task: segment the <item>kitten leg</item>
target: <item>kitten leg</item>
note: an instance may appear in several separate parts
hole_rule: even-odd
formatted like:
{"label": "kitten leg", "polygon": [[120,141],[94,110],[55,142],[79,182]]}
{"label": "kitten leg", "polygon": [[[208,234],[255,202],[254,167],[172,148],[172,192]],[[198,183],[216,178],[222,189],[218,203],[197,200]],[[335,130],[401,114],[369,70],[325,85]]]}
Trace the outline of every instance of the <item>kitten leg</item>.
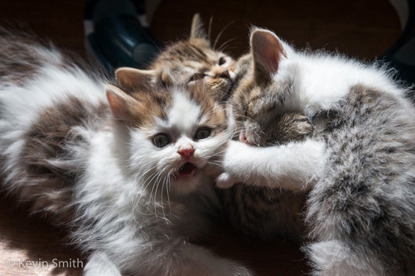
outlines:
{"label": "kitten leg", "polygon": [[163,243],[152,247],[150,251],[139,257],[135,267],[128,270],[135,271],[135,275],[158,276],[160,275],[171,276],[250,276],[254,275],[248,269],[233,261],[218,257],[207,250],[183,240],[176,240]]}
{"label": "kitten leg", "polygon": [[386,275],[384,271],[381,270],[381,266],[376,259],[372,258],[369,256],[358,256],[353,252],[343,243],[337,240],[331,240],[333,241],[316,242],[306,247],[305,250],[314,268],[313,275],[317,276],[342,276],[346,275],[365,276],[377,276]]}
{"label": "kitten leg", "polygon": [[173,275],[194,276],[207,276],[211,275],[224,276],[252,276],[253,274],[247,269],[239,264],[235,263],[235,262],[217,257],[212,254],[207,250],[193,245],[188,245],[184,247],[182,252],[182,256],[177,260],[181,267],[181,269]]}
{"label": "kitten leg", "polygon": [[242,182],[248,185],[257,185],[273,187],[279,187],[288,190],[297,191],[307,189],[307,185],[311,182],[315,176],[319,174],[324,167],[326,156],[325,143],[308,139],[301,142],[294,142],[282,145],[263,148],[250,146],[236,141],[230,141],[226,150],[223,161],[224,172],[217,179],[217,183],[218,187],[229,187],[238,182]]}
{"label": "kitten leg", "polygon": [[87,263],[84,269],[84,271],[83,275],[86,276],[94,276],[98,275],[103,276],[121,276],[120,272],[115,265],[114,265],[106,254],[101,252],[94,252],[89,258]]}

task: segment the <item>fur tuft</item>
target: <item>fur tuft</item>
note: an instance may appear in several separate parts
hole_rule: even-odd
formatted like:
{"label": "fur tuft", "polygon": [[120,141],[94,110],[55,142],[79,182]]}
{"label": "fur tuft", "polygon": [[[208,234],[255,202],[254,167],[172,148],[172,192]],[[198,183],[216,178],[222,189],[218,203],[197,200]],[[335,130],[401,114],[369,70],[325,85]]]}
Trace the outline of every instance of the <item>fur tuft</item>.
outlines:
{"label": "fur tuft", "polygon": [[[105,80],[87,74],[76,65],[67,63],[67,59],[56,49],[45,47],[38,43],[17,37],[11,41],[3,37],[0,44],[1,81],[0,86],[0,135],[2,188],[23,202],[32,204],[32,210],[49,216],[54,222],[69,226],[73,244],[90,255],[84,271],[85,275],[214,275],[253,275],[238,263],[215,256],[206,250],[189,242],[202,236],[218,213],[218,200],[213,187],[213,180],[205,174],[206,168],[218,162],[216,153],[221,151],[229,138],[224,108],[199,87],[176,86],[162,87],[155,85],[148,90],[132,85],[127,93],[113,86],[104,87]],[[4,53],[12,54],[10,59],[5,58]]]}

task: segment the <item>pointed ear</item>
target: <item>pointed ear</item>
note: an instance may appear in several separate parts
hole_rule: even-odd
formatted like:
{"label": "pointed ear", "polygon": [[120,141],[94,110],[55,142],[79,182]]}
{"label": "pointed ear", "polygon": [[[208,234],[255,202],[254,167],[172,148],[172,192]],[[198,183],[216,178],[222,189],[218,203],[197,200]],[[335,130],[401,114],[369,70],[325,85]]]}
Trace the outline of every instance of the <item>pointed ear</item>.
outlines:
{"label": "pointed ear", "polygon": [[133,116],[134,107],[140,104],[139,102],[114,85],[106,84],[106,94],[109,106],[115,119],[119,119],[125,121],[132,120]]}
{"label": "pointed ear", "polygon": [[115,73],[116,80],[123,89],[128,90],[143,88],[147,88],[153,85],[156,73],[155,70],[141,70],[133,68],[127,67],[121,67],[116,70]]}
{"label": "pointed ear", "polygon": [[159,79],[157,79],[157,82],[162,84],[164,87],[168,87],[173,85],[174,81],[173,82],[173,78],[170,73],[169,70],[162,70],[160,74],[159,75]]}
{"label": "pointed ear", "polygon": [[254,61],[254,66],[255,78],[261,83],[264,81],[268,82],[271,81],[271,76],[278,72],[280,62],[282,57],[288,58],[282,43],[278,37],[272,32],[264,29],[256,28],[251,31],[250,42],[251,46],[251,50]]}
{"label": "pointed ear", "polygon": [[207,34],[204,27],[203,23],[199,14],[197,13],[193,15],[192,23],[191,26],[190,39],[202,39],[209,43],[208,35]]}

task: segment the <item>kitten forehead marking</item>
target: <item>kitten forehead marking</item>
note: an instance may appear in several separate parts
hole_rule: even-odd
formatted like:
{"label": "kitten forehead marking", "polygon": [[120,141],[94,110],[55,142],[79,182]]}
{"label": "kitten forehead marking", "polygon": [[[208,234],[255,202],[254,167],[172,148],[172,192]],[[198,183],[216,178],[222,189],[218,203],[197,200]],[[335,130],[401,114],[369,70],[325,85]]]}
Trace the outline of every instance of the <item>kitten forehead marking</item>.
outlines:
{"label": "kitten forehead marking", "polygon": [[172,103],[169,111],[168,112],[169,125],[178,129],[179,131],[189,133],[192,129],[193,126],[197,125],[199,116],[201,115],[201,108],[195,102],[190,100],[181,90],[177,90],[172,93]]}

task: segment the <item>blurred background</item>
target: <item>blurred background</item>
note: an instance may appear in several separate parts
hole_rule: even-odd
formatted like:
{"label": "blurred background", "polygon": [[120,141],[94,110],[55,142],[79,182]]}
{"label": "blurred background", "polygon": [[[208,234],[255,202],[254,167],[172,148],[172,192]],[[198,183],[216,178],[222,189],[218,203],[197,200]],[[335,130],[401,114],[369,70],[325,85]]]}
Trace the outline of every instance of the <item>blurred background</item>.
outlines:
{"label": "blurred background", "polygon": [[[321,49],[343,53],[348,56],[370,61],[384,54],[400,36],[401,24],[395,11],[387,0],[351,0],[347,1],[333,0],[302,1],[296,0],[283,1],[279,0],[217,0],[203,1],[181,0],[163,0],[155,9],[151,10],[150,31],[161,43],[186,38],[190,30],[190,22],[194,13],[199,12],[206,25],[211,21],[211,37],[215,38],[223,31],[218,41],[218,45],[226,43],[226,51],[236,58],[248,50],[248,32],[250,26],[254,25],[271,29],[282,38],[299,48]],[[65,230],[54,227],[36,217],[27,217],[24,209],[13,208],[13,200],[0,193],[0,275],[81,275],[81,267],[74,267],[63,269],[41,268],[36,270],[24,269],[10,265],[9,260],[39,260],[51,262],[55,257],[62,260],[85,259],[80,253],[65,246]],[[43,0],[0,0],[0,25],[5,26],[18,26],[32,31],[52,41],[59,47],[74,52],[86,59],[84,24],[84,1],[64,0],[57,1]],[[283,240],[270,244],[261,244],[238,237],[228,227],[218,229],[217,233],[207,238],[205,244],[217,253],[243,262],[260,275],[304,275],[308,270],[303,254],[299,250],[299,245],[296,241]],[[147,1],[153,6],[155,1]]]}
{"label": "blurred background", "polygon": [[[283,1],[279,0],[216,0],[204,1],[182,0],[164,0],[158,5],[153,14],[150,23],[150,28],[155,36],[163,42],[184,38],[189,33],[191,18],[194,13],[199,12],[207,25],[212,17],[212,35],[213,39],[226,26],[228,26],[219,40],[220,44],[232,39],[227,51],[236,57],[243,53],[247,50],[248,31],[251,25],[269,28],[284,39],[300,48],[309,47],[313,49],[325,48],[330,51],[338,51],[352,57],[369,60],[381,55],[394,43],[401,33],[401,26],[395,11],[387,0],[351,0],[347,1],[331,0],[302,1],[298,0]],[[84,1],[62,0],[58,1],[42,0],[31,1],[25,0],[8,1],[2,0],[0,4],[0,19],[2,23],[25,25],[37,33],[52,40],[58,45],[85,55],[84,42]]]}

